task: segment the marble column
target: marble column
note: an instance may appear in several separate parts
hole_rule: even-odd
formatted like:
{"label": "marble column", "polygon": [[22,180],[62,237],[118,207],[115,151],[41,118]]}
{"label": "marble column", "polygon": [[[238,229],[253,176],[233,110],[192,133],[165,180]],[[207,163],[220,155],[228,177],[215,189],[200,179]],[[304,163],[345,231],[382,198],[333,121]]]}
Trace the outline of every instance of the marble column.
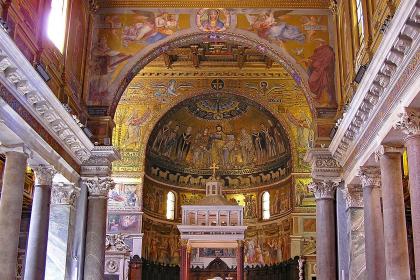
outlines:
{"label": "marble column", "polygon": [[51,194],[51,202],[47,254],[47,263],[45,275],[45,279],[72,279],[71,266],[73,256],[72,252],[73,246],[75,211],[75,204],[79,191],[73,184],[67,183],[53,183]]}
{"label": "marble column", "polygon": [[180,265],[180,280],[187,280],[189,267],[188,266],[188,240],[181,240],[180,249],[180,260],[181,258]]}
{"label": "marble column", "polygon": [[384,247],[384,228],[381,204],[381,192],[380,188],[381,184],[380,169],[379,167],[370,166],[368,167],[361,167],[359,171],[359,176],[361,180],[363,190],[364,212],[365,247],[365,253],[367,276],[367,280],[381,280],[386,279],[385,252]]}
{"label": "marble column", "polygon": [[347,185],[343,190],[344,196],[346,203],[347,225],[348,247],[349,261],[348,265],[349,277],[350,280],[366,279],[366,270],[365,249],[364,226],[363,196],[363,193],[361,185]]}
{"label": "marble column", "polygon": [[82,184],[86,185],[89,193],[88,200],[88,210],[86,236],[85,261],[84,270],[84,279],[96,279],[98,280],[103,279],[104,275],[105,253],[106,227],[107,213],[107,205],[108,191],[114,187],[114,181],[109,177],[97,177],[95,178],[82,178]]}
{"label": "marble column", "polygon": [[412,221],[413,237],[415,261],[415,269],[416,279],[420,279],[420,172],[419,174],[420,166],[420,110],[410,109],[406,108],[405,112],[400,115],[400,121],[394,126],[397,128],[402,130],[406,135],[405,139],[405,144],[407,151],[409,174],[409,178]]}
{"label": "marble column", "polygon": [[316,260],[317,264],[317,279],[322,280],[326,280],[337,279],[337,259],[336,244],[335,221],[335,203],[334,199],[336,190],[340,182],[332,181],[315,181],[308,185],[309,190],[314,193],[316,201],[316,243],[317,250],[316,252],[317,256]]}
{"label": "marble column", "polygon": [[32,205],[29,231],[25,265],[25,279],[36,279],[43,280],[45,276],[46,259],[48,239],[49,218],[50,206],[51,189],[53,177],[56,173],[55,169],[51,166],[47,165],[40,165],[32,168],[35,175],[35,181]]}
{"label": "marble column", "polygon": [[243,240],[239,240],[238,242],[237,253],[237,276],[236,280],[244,280],[244,242]]}
{"label": "marble column", "polygon": [[386,270],[386,279],[410,280],[410,275],[409,260],[407,234],[406,225],[404,200],[402,178],[402,171],[401,166],[403,149],[392,147],[382,145],[376,153],[377,159],[379,159],[381,172],[384,230]]}
{"label": "marble column", "polygon": [[6,155],[6,161],[4,171],[3,181],[1,193],[0,208],[0,244],[1,248],[0,259],[0,279],[16,279],[16,273],[19,237],[23,198],[26,168],[28,155],[24,148],[10,149],[0,146],[0,151]]}
{"label": "marble column", "polygon": [[119,153],[111,146],[95,146],[89,159],[85,161],[81,168],[81,178],[80,183],[81,189],[86,189],[88,193],[86,232],[83,272],[77,272],[84,275],[84,280],[99,280],[104,279],[105,251],[107,211],[107,205],[108,191],[113,188],[115,184],[110,176],[112,171],[112,162],[120,158]]}

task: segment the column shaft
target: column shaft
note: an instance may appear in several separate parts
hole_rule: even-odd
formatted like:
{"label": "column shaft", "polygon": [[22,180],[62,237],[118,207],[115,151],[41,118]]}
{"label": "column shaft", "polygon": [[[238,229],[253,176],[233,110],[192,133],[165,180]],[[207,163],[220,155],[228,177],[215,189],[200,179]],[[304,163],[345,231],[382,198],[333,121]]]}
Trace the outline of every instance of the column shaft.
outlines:
{"label": "column shaft", "polygon": [[243,241],[238,241],[237,256],[237,276],[236,280],[243,280],[244,278],[244,246]]}
{"label": "column shaft", "polygon": [[366,251],[365,249],[366,261],[366,265],[368,280],[381,280],[386,279],[384,241],[383,224],[383,220],[381,208],[381,200],[380,202],[381,193],[380,189],[376,187],[363,187],[364,213],[365,241]]}
{"label": "column shaft", "polygon": [[400,152],[385,152],[380,158],[380,162],[382,185],[384,232],[385,248],[386,270],[386,279],[393,280],[410,280],[410,275],[408,247],[403,189],[402,181],[401,156]]}
{"label": "column shaft", "polygon": [[336,245],[335,222],[335,207],[333,199],[318,199],[316,202],[316,221],[317,253],[317,279],[322,280],[326,280],[337,279],[336,262]]}
{"label": "column shaft", "polygon": [[89,197],[88,206],[88,211],[86,239],[84,274],[84,279],[89,280],[99,280],[103,279],[104,275],[105,249],[106,229],[107,207],[107,200],[102,197]]}
{"label": "column shaft", "polygon": [[44,186],[36,185],[33,197],[33,203],[32,207],[27,249],[25,265],[25,279],[37,280],[35,279],[43,280],[45,275],[45,270],[47,247],[48,239],[49,217],[50,204],[51,186]]}
{"label": "column shaft", "polygon": [[407,150],[409,171],[410,191],[412,222],[414,247],[416,279],[420,279],[420,176],[419,172],[420,168],[420,134],[406,138],[406,146]]}
{"label": "column shaft", "polygon": [[187,262],[187,245],[185,244],[181,244],[180,249],[180,255],[181,259],[180,264],[180,280],[186,280],[186,269],[185,269]]}
{"label": "column shaft", "polygon": [[0,204],[0,242],[1,246],[0,261],[0,279],[15,279],[16,277],[17,255],[22,209],[24,185],[25,181],[25,174],[27,162],[27,155],[19,152],[6,152],[6,158]]}

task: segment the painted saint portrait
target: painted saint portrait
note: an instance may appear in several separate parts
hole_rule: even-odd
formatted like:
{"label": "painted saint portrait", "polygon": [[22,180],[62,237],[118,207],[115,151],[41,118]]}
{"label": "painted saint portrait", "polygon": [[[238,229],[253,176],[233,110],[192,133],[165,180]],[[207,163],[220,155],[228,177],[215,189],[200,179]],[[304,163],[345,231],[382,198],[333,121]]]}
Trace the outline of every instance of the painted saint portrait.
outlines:
{"label": "painted saint portrait", "polygon": [[224,9],[201,9],[197,14],[196,18],[197,24],[200,30],[207,32],[220,32],[224,31],[229,27],[230,23],[230,15],[228,11]]}
{"label": "painted saint portrait", "polygon": [[108,221],[107,232],[110,233],[139,233],[140,231],[140,222],[139,215],[127,214],[108,214]]}

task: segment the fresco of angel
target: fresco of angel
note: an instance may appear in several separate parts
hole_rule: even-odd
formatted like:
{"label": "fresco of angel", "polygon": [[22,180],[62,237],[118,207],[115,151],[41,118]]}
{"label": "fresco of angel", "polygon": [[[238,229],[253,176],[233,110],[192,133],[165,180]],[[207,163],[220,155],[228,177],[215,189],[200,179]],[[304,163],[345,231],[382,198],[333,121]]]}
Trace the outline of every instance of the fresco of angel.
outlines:
{"label": "fresco of angel", "polygon": [[256,32],[260,37],[270,41],[277,41],[281,42],[288,41],[297,41],[303,43],[305,39],[305,35],[300,31],[298,27],[289,24],[281,20],[281,16],[282,16],[288,13],[288,11],[270,11],[255,15],[251,14],[245,14],[247,19],[251,26],[252,31]]}
{"label": "fresco of angel", "polygon": [[136,43],[144,42],[148,44],[151,44],[163,39],[172,34],[176,31],[178,23],[178,15],[166,13],[152,13],[140,11],[135,10],[134,13],[139,14],[135,18],[139,21],[132,25],[124,26],[122,32],[122,45],[127,47],[129,42],[138,42]]}
{"label": "fresco of angel", "polygon": [[154,94],[157,99],[163,103],[167,103],[167,98],[175,96],[177,96],[177,90],[181,88],[190,88],[193,86],[190,84],[177,84],[176,80],[170,80],[167,85],[163,84],[157,84],[152,87],[156,89],[156,90]]}
{"label": "fresco of angel", "polygon": [[327,26],[323,25],[320,24],[321,20],[321,17],[313,16],[303,16],[301,20],[303,22],[302,27],[303,25],[303,29],[306,33],[307,34],[306,39],[310,43],[314,37],[317,31],[327,31]]}
{"label": "fresco of angel", "polygon": [[258,84],[254,83],[246,83],[246,87],[250,89],[254,90],[258,93],[265,94],[276,93],[280,93],[283,88],[283,86],[281,85],[275,85],[270,88],[268,82],[266,81],[262,81]]}
{"label": "fresco of angel", "polygon": [[139,113],[136,111],[134,111],[127,121],[127,132],[124,140],[124,144],[122,144],[126,147],[132,145],[136,146],[137,147],[141,140],[141,127],[150,119],[152,115],[152,110],[148,110],[139,116]]}

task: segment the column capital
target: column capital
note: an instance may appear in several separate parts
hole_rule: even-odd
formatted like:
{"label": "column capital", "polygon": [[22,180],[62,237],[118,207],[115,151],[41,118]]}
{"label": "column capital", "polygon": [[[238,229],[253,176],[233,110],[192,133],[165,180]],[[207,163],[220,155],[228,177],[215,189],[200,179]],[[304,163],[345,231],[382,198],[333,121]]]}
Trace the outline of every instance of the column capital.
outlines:
{"label": "column capital", "polygon": [[57,173],[54,167],[50,165],[39,165],[31,167],[34,172],[35,176],[35,186],[50,186],[52,185],[52,181],[56,173]]}
{"label": "column capital", "polygon": [[305,161],[311,164],[312,174],[313,179],[323,180],[327,180],[336,181],[341,177],[341,173],[342,169],[338,162],[333,158],[330,151],[326,148],[312,148],[306,153],[305,157]]}
{"label": "column capital", "polygon": [[109,177],[82,177],[81,180],[81,184],[85,185],[87,188],[89,196],[89,198],[102,198],[107,199],[108,195],[108,191],[114,188],[115,184],[112,178],[108,176]]}
{"label": "column capital", "polygon": [[86,177],[93,176],[91,177],[98,176],[104,176],[102,177],[110,176],[112,171],[112,162],[116,160],[120,159],[120,153],[112,146],[95,146],[91,152],[91,156],[85,161],[81,167],[81,175]]}
{"label": "column capital", "polygon": [[54,205],[66,205],[75,206],[76,199],[79,193],[78,189],[73,185],[75,184],[67,183],[63,183],[59,182],[61,183],[55,183],[52,185],[51,200],[51,204]]}
{"label": "column capital", "polygon": [[311,183],[308,186],[309,191],[313,192],[316,200],[327,199],[334,199],[335,197],[335,192],[340,183],[339,181],[315,181]]}
{"label": "column capital", "polygon": [[407,137],[408,138],[412,136],[419,136],[420,134],[420,110],[411,108],[404,108],[404,112],[398,114],[399,119],[394,125],[394,129],[398,129],[402,131]]}
{"label": "column capital", "polygon": [[382,156],[389,154],[401,154],[404,152],[404,148],[402,147],[398,147],[386,145],[380,145],[375,152],[375,160],[378,161],[379,161]]}
{"label": "column capital", "polygon": [[365,188],[380,188],[381,186],[381,175],[380,168],[375,166],[364,166],[359,169],[358,174],[359,177],[362,183],[362,187]]}
{"label": "column capital", "polygon": [[346,203],[346,209],[353,208],[362,208],[364,207],[363,198],[363,191],[361,185],[348,185],[342,189]]}

